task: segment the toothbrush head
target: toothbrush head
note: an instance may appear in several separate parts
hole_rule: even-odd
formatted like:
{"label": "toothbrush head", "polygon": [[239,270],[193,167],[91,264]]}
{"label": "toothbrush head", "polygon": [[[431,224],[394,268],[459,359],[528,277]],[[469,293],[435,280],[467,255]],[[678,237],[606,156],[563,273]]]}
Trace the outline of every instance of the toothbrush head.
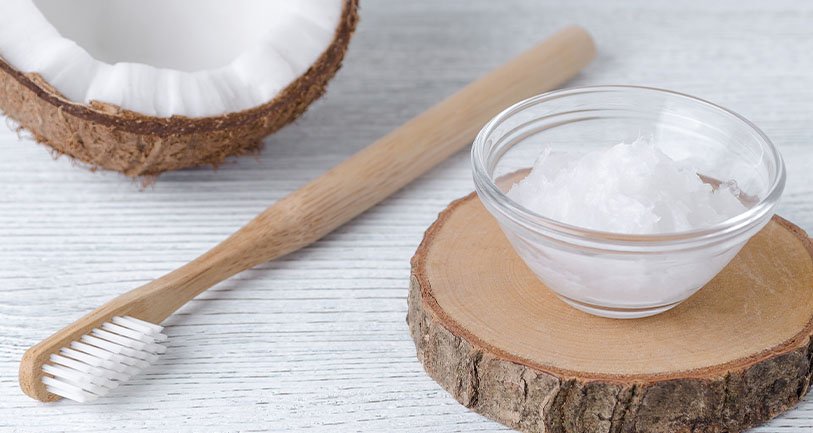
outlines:
{"label": "toothbrush head", "polygon": [[166,348],[162,343],[168,337],[162,333],[163,327],[128,316],[114,316],[111,320],[106,322],[59,349],[57,353],[51,353],[47,361],[42,366],[42,381],[48,393],[80,402],[89,402],[105,395],[118,386],[151,365]]}

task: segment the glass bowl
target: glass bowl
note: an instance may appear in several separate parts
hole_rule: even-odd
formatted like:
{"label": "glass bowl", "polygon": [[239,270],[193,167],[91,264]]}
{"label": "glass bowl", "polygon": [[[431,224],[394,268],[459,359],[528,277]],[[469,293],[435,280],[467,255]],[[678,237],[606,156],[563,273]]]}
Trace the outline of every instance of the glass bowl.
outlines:
{"label": "glass bowl", "polygon": [[[781,155],[765,134],[749,121],[734,112],[700,99],[667,90],[629,86],[593,86],[550,92],[520,102],[500,113],[481,130],[472,147],[473,178],[479,198],[498,223],[517,253],[544,284],[566,303],[587,313],[614,318],[634,318],[654,315],[678,305],[706,284],[729,263],[749,239],[768,223],[784,188],[785,170]],[[655,146],[673,159],[694,166],[701,178],[726,181],[733,179],[750,200],[745,211],[725,221],[690,231],[643,235],[611,233],[584,229],[534,213],[507,197],[506,193],[515,182],[521,179],[545,146],[555,151],[586,152],[624,142],[631,143],[641,136],[651,138]]]}

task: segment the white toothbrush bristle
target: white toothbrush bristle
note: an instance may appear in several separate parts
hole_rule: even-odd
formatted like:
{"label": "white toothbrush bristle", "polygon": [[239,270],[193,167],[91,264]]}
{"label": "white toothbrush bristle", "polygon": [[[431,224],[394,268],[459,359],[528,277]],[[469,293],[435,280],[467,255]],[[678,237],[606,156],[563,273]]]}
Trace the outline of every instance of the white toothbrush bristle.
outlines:
{"label": "white toothbrush bristle", "polygon": [[112,321],[114,324],[118,325],[141,332],[141,333],[155,337],[156,341],[165,341],[168,337],[162,333],[163,327],[154,324],[130,317],[123,317],[115,316]]}
{"label": "white toothbrush bristle", "polygon": [[106,395],[109,391],[147,367],[158,358],[158,354],[166,352],[166,347],[158,343],[166,340],[167,336],[162,333],[163,327],[128,316],[124,317],[117,316],[92,331],[50,357],[50,363],[43,366],[44,375],[42,381],[48,392],[79,402],[90,402],[101,396]]}

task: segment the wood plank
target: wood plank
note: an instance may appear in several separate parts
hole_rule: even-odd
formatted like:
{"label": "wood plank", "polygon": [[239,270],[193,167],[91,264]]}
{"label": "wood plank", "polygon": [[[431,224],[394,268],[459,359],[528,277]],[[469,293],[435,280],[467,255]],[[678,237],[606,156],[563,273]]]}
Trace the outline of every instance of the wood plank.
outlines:
{"label": "wood plank", "polygon": [[[783,151],[789,170],[788,186],[778,213],[811,232],[813,228],[813,60],[813,3],[781,0],[709,1],[626,0],[621,2],[532,0],[362,1],[360,27],[341,70],[323,98],[297,122],[266,141],[266,151],[257,159],[245,158],[214,171],[205,169],[170,173],[145,190],[116,174],[80,170],[63,158],[53,162],[45,148],[0,132],[0,394],[0,431],[162,431],[195,432],[300,430],[438,432],[501,431],[505,428],[462,407],[423,372],[404,321],[410,260],[426,229],[448,202],[472,191],[467,152],[461,152],[421,179],[312,247],[229,280],[186,307],[168,323],[173,350],[146,375],[95,406],[37,404],[20,393],[16,383],[17,363],[24,350],[104,300],[167,272],[210,247],[272,203],[450,93],[513,56],[556,29],[575,22],[589,28],[599,45],[599,58],[570,85],[637,84],[671,88],[711,100],[738,111],[759,125]],[[810,397],[793,410],[754,431],[762,433],[806,432],[813,430],[813,401]]]}

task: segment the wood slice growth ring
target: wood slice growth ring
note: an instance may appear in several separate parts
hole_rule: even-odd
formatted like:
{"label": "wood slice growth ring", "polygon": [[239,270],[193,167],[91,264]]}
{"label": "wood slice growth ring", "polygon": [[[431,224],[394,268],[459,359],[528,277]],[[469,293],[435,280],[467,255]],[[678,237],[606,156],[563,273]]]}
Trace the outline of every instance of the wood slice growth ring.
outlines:
{"label": "wood slice growth ring", "polygon": [[803,230],[776,216],[714,280],[685,302],[666,313],[642,319],[622,320],[595,317],[567,306],[545,287],[521,261],[474,193],[451,204],[429,229],[413,259],[407,321],[420,359],[429,375],[466,407],[504,424],[527,432],[733,432],[755,426],[794,406],[808,391],[811,375],[813,319],[813,243]]}

